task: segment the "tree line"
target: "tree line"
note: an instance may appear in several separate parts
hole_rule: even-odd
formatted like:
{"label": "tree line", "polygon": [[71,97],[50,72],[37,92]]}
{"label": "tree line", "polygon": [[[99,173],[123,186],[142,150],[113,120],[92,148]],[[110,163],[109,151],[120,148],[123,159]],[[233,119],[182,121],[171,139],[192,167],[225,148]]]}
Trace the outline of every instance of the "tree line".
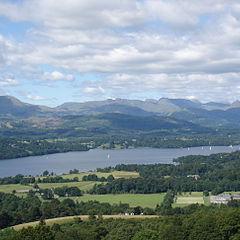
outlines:
{"label": "tree line", "polygon": [[51,189],[38,189],[38,191],[31,191],[30,194],[35,195],[36,193],[40,193],[41,197],[45,200],[47,200],[54,199],[56,194],[59,197],[71,197],[82,196],[82,192],[78,187],[74,186],[70,187],[64,186],[63,187],[59,187]]}
{"label": "tree line", "polygon": [[115,179],[113,175],[109,175],[108,177],[99,177],[95,174],[90,174],[88,175],[84,175],[82,179],[82,181],[92,181],[107,182],[111,182],[115,180],[113,179]]}
{"label": "tree line", "polygon": [[0,178],[0,185],[11,184],[21,184],[25,185],[32,184],[37,183],[35,184],[42,183],[58,183],[75,182],[79,182],[79,178],[77,177],[71,178],[73,179],[68,178],[64,178],[61,176],[50,176],[42,177],[25,176],[21,174],[18,174],[18,175],[11,177],[6,177]]}
{"label": "tree line", "polygon": [[176,164],[153,164],[145,165],[131,164],[127,165],[121,164],[111,168],[98,169],[98,171],[107,171],[109,172],[114,170],[121,171],[135,171],[139,172],[140,177],[132,179],[116,179],[113,181],[106,184],[95,185],[90,191],[90,193],[95,194],[120,193],[155,193],[166,192],[170,190],[177,192],[189,192],[196,191],[200,192],[207,191],[212,191],[217,194],[226,191],[240,191],[240,151],[229,153],[224,153],[214,154],[207,156],[196,155],[183,157],[174,160]]}
{"label": "tree line", "polygon": [[[8,194],[0,192],[0,229],[17,224],[30,222],[36,220],[75,215],[95,215],[102,214],[109,215],[129,213],[133,212],[136,214],[144,213],[147,214],[154,214],[155,211],[147,208],[145,209],[140,207],[136,208],[130,207],[129,204],[125,204],[121,203],[112,205],[108,203],[100,203],[96,201],[80,202],[76,201],[76,202],[69,198],[66,198],[61,201],[55,198],[45,201],[41,201],[40,198],[31,192],[25,198],[19,197],[13,194]],[[77,189],[73,188],[59,188],[55,191],[60,195],[65,195],[66,193],[76,195],[82,194]]]}

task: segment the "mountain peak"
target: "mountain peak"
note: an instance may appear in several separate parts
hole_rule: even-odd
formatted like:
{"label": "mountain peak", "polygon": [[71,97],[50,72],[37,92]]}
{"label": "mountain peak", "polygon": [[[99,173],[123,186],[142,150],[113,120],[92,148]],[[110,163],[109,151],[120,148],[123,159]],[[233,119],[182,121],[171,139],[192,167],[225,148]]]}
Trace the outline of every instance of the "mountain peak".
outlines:
{"label": "mountain peak", "polygon": [[0,115],[4,115],[19,116],[26,117],[34,115],[38,110],[40,113],[40,107],[36,105],[32,105],[27,103],[25,103],[14,97],[10,96],[6,95],[8,96],[0,96]]}
{"label": "mountain peak", "polygon": [[0,100],[1,104],[3,103],[8,104],[6,103],[12,104],[18,106],[30,105],[31,104],[27,104],[22,102],[18,99],[12,96],[7,95],[5,96],[0,96]]}
{"label": "mountain peak", "polygon": [[238,100],[234,101],[230,106],[230,108],[240,108],[240,101]]}

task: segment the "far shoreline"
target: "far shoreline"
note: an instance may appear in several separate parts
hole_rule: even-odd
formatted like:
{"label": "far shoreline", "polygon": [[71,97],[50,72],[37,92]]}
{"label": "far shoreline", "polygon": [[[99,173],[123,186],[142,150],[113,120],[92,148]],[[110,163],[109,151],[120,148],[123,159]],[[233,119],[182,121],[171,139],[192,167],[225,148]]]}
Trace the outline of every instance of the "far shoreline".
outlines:
{"label": "far shoreline", "polygon": [[88,152],[92,150],[99,149],[109,151],[109,150],[114,151],[122,150],[135,149],[163,149],[161,150],[167,149],[165,150],[172,149],[180,149],[197,148],[202,147],[204,148],[209,147],[207,148],[214,147],[233,147],[231,148],[239,147],[239,151],[240,149],[240,145],[201,145],[188,145],[190,146],[178,147],[139,147],[120,148],[104,148],[100,146],[95,148],[91,148],[86,150],[72,151],[61,151],[52,153],[42,154],[30,154],[22,157],[10,158],[0,159],[0,163],[2,161],[10,160],[21,159],[32,157],[37,157],[54,155],[59,154],[69,153]]}

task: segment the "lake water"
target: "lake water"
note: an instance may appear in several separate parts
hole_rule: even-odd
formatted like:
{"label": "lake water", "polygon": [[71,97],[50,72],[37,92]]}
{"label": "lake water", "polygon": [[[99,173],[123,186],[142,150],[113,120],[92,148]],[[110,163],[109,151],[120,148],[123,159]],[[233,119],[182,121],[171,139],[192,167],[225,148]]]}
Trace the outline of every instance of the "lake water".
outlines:
{"label": "lake water", "polygon": [[5,160],[0,160],[0,177],[9,176],[13,176],[17,174],[32,175],[40,174],[45,170],[52,171],[56,173],[66,173],[70,170],[75,168],[84,171],[94,170],[97,168],[101,168],[109,166],[114,166],[118,164],[130,164],[134,163],[139,164],[164,163],[171,163],[173,159],[181,156],[192,155],[207,155],[215,153],[228,152],[239,150],[240,146],[234,146],[231,148],[227,146],[215,146],[211,147],[203,147],[181,148],[164,148],[160,149],[152,148],[125,149],[115,150],[110,150],[94,149],[84,152],[74,152],[62,153],[39,156],[35,156]]}

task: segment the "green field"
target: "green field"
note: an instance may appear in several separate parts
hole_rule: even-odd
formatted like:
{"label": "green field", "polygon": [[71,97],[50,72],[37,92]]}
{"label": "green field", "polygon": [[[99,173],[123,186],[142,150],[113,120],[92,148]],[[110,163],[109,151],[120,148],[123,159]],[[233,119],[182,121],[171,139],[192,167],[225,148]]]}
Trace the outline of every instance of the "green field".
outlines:
{"label": "green field", "polygon": [[163,200],[165,193],[161,193],[157,194],[116,194],[96,195],[92,195],[86,194],[80,197],[74,197],[73,199],[75,200],[87,202],[88,201],[95,200],[101,202],[106,202],[112,204],[127,203],[132,207],[139,206],[144,207],[155,208],[157,204],[161,204]]}
{"label": "green field", "polygon": [[[43,189],[50,188],[55,188],[65,186],[71,187],[72,186],[76,186],[82,190],[86,191],[91,189],[95,184],[100,184],[100,182],[88,181],[84,182],[76,182],[58,183],[39,183],[38,186]],[[0,192],[8,193],[12,193],[14,189],[15,191],[16,189],[17,195],[26,193],[26,191],[32,189],[32,186],[28,185],[16,184],[9,184],[5,185],[0,185]]]}
{"label": "green field", "polygon": [[109,175],[113,175],[115,179],[116,178],[134,178],[139,177],[139,173],[135,172],[121,171],[114,171],[109,173],[95,172],[84,172],[76,174],[66,174],[60,175],[64,178],[67,179],[71,179],[75,177],[78,177],[80,181],[84,175],[94,174],[98,176],[99,177],[103,177],[107,178]]}
{"label": "green field", "polygon": [[201,192],[192,192],[191,194],[187,193],[183,193],[180,195],[178,195],[176,201],[173,205],[175,207],[182,207],[192,204],[196,204],[196,203],[200,204],[204,204],[204,202],[203,193]]}
{"label": "green field", "polygon": [[69,187],[75,186],[82,190],[86,191],[91,189],[95,184],[101,184],[100,182],[88,181],[84,181],[80,182],[75,182],[59,183],[39,183],[38,186],[43,189],[50,188],[54,188],[66,186]]}
{"label": "green field", "polygon": [[25,191],[33,188],[30,186],[23,185],[19,184],[7,184],[5,185],[0,185],[0,192],[11,193],[12,193],[13,190],[15,190],[20,193],[21,191]]}
{"label": "green field", "polygon": [[[95,174],[99,177],[107,177],[112,174],[115,178],[135,178],[140,176],[137,172],[119,171],[114,171],[109,173],[91,172],[84,172],[77,174],[65,174],[61,175],[63,178],[68,179],[73,179],[74,177],[78,177],[80,181],[78,182],[57,183],[39,183],[38,185],[39,187],[44,189],[49,188],[54,188],[58,187],[67,186],[71,187],[72,186],[76,186],[80,188],[81,190],[85,191],[89,190],[96,184],[100,184],[100,182],[88,181],[81,181],[84,175]],[[7,184],[5,185],[0,185],[0,192],[11,193],[12,193],[13,189],[17,191],[17,195],[24,195],[24,191],[32,189],[31,185],[11,184]],[[45,177],[41,177],[39,178],[43,178]]]}

